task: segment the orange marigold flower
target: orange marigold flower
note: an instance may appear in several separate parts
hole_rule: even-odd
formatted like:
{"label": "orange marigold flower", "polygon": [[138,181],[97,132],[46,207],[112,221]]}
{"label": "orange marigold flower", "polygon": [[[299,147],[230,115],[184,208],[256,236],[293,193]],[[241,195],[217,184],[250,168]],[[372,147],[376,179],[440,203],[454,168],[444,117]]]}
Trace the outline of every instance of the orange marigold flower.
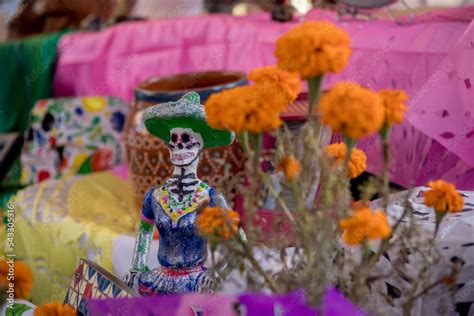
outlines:
{"label": "orange marigold flower", "polygon": [[50,303],[44,304],[37,307],[34,311],[34,315],[37,316],[74,316],[77,314],[76,312],[70,305],[57,302],[52,302]]}
{"label": "orange marigold flower", "polygon": [[284,157],[280,162],[277,168],[279,170],[284,172],[285,176],[288,181],[293,181],[296,177],[300,173],[302,168],[299,162],[293,157]]}
{"label": "orange marigold flower", "polygon": [[238,213],[234,211],[218,207],[206,207],[199,216],[197,220],[197,226],[201,234],[205,236],[218,236],[222,238],[227,239],[235,235],[238,230],[240,221],[240,217]]}
{"label": "orange marigold flower", "polygon": [[381,97],[385,113],[385,124],[392,125],[402,123],[404,119],[405,114],[408,110],[405,104],[408,99],[408,95],[402,90],[383,89],[379,91],[379,96]]}
{"label": "orange marigold flower", "polygon": [[378,94],[355,83],[349,82],[338,82],[329,91],[323,94],[317,111],[321,114],[323,123],[329,125],[336,132],[341,132],[346,136],[352,139],[358,139],[380,129],[384,121],[384,112],[381,100]]}
{"label": "orange marigold flower", "polygon": [[322,75],[330,72],[337,73],[344,69],[348,63],[349,56],[351,55],[350,38],[347,32],[333,24],[326,21],[308,21],[295,26],[284,34],[277,40],[275,53],[279,67],[288,71],[299,73],[303,79]]}
{"label": "orange marigold flower", "polygon": [[279,114],[286,109],[288,104],[285,98],[274,93],[268,89],[262,89],[257,85],[238,87],[222,91],[211,95],[204,105],[208,124],[213,127],[219,129],[228,129],[238,133],[245,131],[249,131],[255,133],[260,133],[273,130],[279,127],[282,123]]}
{"label": "orange marigold flower", "polygon": [[[366,166],[367,157],[364,151],[356,148],[351,149],[351,154],[348,166],[348,176],[351,178],[356,178],[366,170],[367,164]],[[347,145],[343,142],[331,144],[325,148],[325,152],[329,157],[333,159],[333,167],[338,167],[336,166],[342,165],[345,160],[347,153]]]}
{"label": "orange marigold flower", "polygon": [[[28,298],[30,292],[33,285],[33,275],[31,270],[27,264],[21,261],[14,261],[14,282],[15,284],[14,291],[15,298],[23,299]],[[0,263],[0,287],[5,287],[11,282],[8,278],[9,271],[11,267],[9,262],[3,259]]]}
{"label": "orange marigold flower", "polygon": [[352,214],[347,218],[340,220],[340,226],[344,231],[342,237],[343,241],[352,246],[355,245],[360,245],[368,239],[376,240],[389,237],[392,231],[385,213],[379,210],[375,211],[365,206],[361,206],[354,210]]}
{"label": "orange marigold flower", "polygon": [[301,83],[299,75],[296,73],[286,71],[279,68],[275,66],[266,66],[264,67],[256,68],[251,71],[249,75],[249,79],[253,81],[259,85],[263,85],[267,87],[276,93],[281,92],[287,100],[288,104],[292,102],[296,99],[298,95],[301,91]]}
{"label": "orange marigold flower", "polygon": [[434,181],[429,181],[428,186],[432,188],[424,193],[424,204],[429,207],[433,207],[436,211],[441,212],[458,212],[463,208],[464,202],[463,198],[456,188],[453,184],[443,180],[438,180]]}

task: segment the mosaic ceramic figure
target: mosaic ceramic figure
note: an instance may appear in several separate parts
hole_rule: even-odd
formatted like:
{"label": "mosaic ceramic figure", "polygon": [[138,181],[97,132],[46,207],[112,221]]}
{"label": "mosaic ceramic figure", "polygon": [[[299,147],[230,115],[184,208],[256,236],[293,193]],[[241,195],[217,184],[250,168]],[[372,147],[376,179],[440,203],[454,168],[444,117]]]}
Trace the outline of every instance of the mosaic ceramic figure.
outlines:
{"label": "mosaic ceramic figure", "polygon": [[[204,266],[207,255],[207,240],[198,233],[196,222],[199,210],[207,205],[228,208],[228,204],[222,195],[197,177],[196,173],[200,155],[203,149],[231,144],[234,138],[232,132],[213,129],[206,122],[204,109],[196,92],[189,92],[176,102],[165,103],[148,108],[144,114],[144,123],[149,132],[168,143],[171,162],[174,166],[173,174],[162,185],[149,189],[145,195],[141,212],[141,219],[130,270],[125,278],[125,282],[138,290],[141,295],[148,295],[199,292],[206,291],[209,287],[210,278]],[[158,229],[159,239],[158,261],[161,266],[152,270],[146,268],[155,225]]]}
{"label": "mosaic ceramic figure", "polygon": [[125,125],[125,118],[128,112],[129,105],[121,99],[114,97],[73,97],[65,98],[42,99],[36,103],[31,112],[31,126],[28,132],[29,136],[22,150],[21,159],[22,170],[21,183],[26,185],[43,181],[49,179],[57,179],[66,175],[87,173],[106,170],[121,163],[124,149],[120,139]]}

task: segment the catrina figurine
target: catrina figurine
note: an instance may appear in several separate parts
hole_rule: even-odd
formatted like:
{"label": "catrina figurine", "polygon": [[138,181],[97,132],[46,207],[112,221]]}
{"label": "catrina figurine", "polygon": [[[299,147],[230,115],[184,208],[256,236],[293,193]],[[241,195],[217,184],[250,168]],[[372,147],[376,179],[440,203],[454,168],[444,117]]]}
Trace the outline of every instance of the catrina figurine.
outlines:
{"label": "catrina figurine", "polygon": [[[135,244],[131,267],[125,278],[125,282],[144,296],[163,294],[190,293],[207,291],[211,286],[211,278],[204,265],[207,255],[207,240],[199,234],[196,223],[199,210],[206,206],[216,206],[228,209],[228,204],[222,194],[197,177],[197,169],[200,155],[204,148],[209,148],[232,144],[234,137],[233,132],[215,129],[207,124],[204,108],[200,103],[199,95],[195,92],[189,92],[176,102],[164,103],[150,107],[144,112],[144,123],[148,132],[158,137],[168,144],[171,163],[174,165],[173,173],[162,185],[153,187],[146,192],[141,211],[141,219]],[[155,225],[159,232],[158,268],[148,270],[147,263]]]}

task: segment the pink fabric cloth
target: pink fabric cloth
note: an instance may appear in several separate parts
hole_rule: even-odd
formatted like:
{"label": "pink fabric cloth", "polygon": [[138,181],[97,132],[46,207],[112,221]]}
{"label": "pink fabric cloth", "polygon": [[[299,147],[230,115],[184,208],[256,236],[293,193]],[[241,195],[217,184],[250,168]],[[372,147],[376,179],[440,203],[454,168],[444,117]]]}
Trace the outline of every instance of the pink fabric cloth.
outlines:
{"label": "pink fabric cloth", "polygon": [[[393,181],[403,186],[424,185],[428,179],[443,178],[453,181],[462,189],[474,189],[474,134],[472,118],[474,114],[474,63],[474,22],[465,19],[453,20],[440,19],[438,14],[430,18],[426,16],[416,18],[414,23],[402,25],[382,20],[364,21],[344,20],[337,23],[351,34],[353,53],[348,67],[341,74],[326,76],[325,87],[329,87],[338,80],[355,80],[374,89],[395,88],[406,90],[410,97],[410,111],[405,122],[394,129],[392,136],[392,158],[390,170]],[[226,15],[215,15],[143,22],[125,23],[98,33],[76,33],[64,36],[60,44],[60,55],[54,81],[54,91],[57,96],[74,95],[112,95],[131,100],[134,88],[138,83],[150,77],[184,72],[217,69],[248,71],[252,68],[275,63],[273,53],[276,38],[296,23],[273,23],[268,16],[259,14],[246,17],[234,17]],[[368,171],[379,173],[381,166],[380,145],[376,139],[366,139],[359,145],[369,154]],[[336,19],[329,13],[316,10],[309,15],[309,19]]]}
{"label": "pink fabric cloth", "polygon": [[126,164],[122,164],[112,168],[110,171],[111,172],[117,176],[118,176],[125,180],[128,180],[128,168]]}

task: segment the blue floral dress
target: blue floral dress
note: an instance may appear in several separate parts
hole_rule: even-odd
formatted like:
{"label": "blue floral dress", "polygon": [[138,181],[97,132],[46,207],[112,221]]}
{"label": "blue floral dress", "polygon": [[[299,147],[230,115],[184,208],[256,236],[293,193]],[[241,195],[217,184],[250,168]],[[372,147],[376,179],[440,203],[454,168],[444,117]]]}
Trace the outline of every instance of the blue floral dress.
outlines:
{"label": "blue floral dress", "polygon": [[[138,290],[141,295],[148,295],[201,292],[209,287],[210,279],[204,266],[207,255],[207,240],[199,234],[196,224],[197,214],[195,209],[181,215],[175,221],[160,201],[162,192],[162,188],[153,188],[146,193],[142,210],[142,219],[155,223],[159,233],[159,248],[157,256],[160,267],[149,271],[140,273],[137,277],[138,285]],[[208,187],[204,193],[209,202],[209,206],[215,206],[214,189]]]}

